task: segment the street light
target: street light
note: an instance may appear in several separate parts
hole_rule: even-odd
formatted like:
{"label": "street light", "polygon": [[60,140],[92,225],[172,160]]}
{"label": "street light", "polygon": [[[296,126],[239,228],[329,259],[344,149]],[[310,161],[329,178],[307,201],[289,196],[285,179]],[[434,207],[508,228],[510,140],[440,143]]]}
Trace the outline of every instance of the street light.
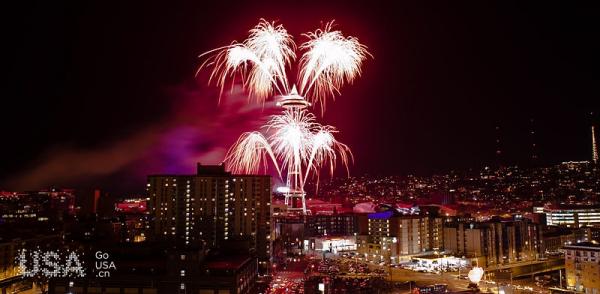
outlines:
{"label": "street light", "polygon": [[480,282],[484,272],[483,268],[479,267],[473,267],[468,273],[468,277],[470,282],[469,287],[470,288],[478,289],[478,283]]}

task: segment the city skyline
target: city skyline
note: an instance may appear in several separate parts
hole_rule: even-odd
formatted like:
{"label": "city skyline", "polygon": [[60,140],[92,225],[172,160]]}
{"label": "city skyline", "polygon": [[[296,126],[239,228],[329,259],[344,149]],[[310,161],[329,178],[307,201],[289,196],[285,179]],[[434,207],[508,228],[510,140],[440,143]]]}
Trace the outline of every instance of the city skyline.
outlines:
{"label": "city skyline", "polygon": [[600,94],[596,56],[599,49],[597,8],[579,3],[416,3],[332,0],[307,2],[267,0],[263,1],[125,2],[18,2],[8,10],[8,84],[0,130],[5,139],[0,148],[0,293],[40,294],[109,293],[168,294],[408,294],[600,293]]}
{"label": "city skyline", "polygon": [[[32,189],[50,186],[112,186],[121,191],[141,191],[147,173],[186,173],[198,161],[208,164],[218,163],[240,132],[254,129],[273,109],[269,106],[246,109],[238,104],[246,95],[238,91],[219,105],[217,91],[192,74],[201,62],[195,57],[206,50],[232,39],[241,40],[249,27],[262,17],[288,24],[293,35],[315,28],[319,22],[336,19],[337,28],[359,37],[376,57],[366,61],[365,76],[347,87],[321,119],[340,128],[339,138],[353,149],[356,161],[350,168],[351,175],[374,174],[425,174],[497,164],[497,138],[502,141],[502,163],[529,165],[531,118],[535,123],[535,141],[541,165],[573,160],[591,160],[590,111],[598,115],[598,91],[593,84],[595,77],[590,62],[598,44],[590,37],[596,29],[588,8],[576,6],[495,6],[490,4],[426,7],[406,4],[396,9],[385,4],[359,9],[359,3],[341,7],[338,3],[324,4],[317,13],[309,4],[299,8],[303,17],[287,11],[291,4],[264,3],[251,6],[244,4],[226,20],[210,14],[224,8],[217,3],[212,6],[176,5],[177,14],[162,13],[162,6],[151,3],[143,8],[133,4],[117,7],[101,4],[47,7],[42,4],[16,7],[17,11],[31,11],[29,22],[11,47],[21,64],[12,64],[11,96],[19,97],[7,115],[8,121],[17,120],[25,111],[31,115],[17,129],[6,123],[1,131],[20,144],[3,144],[0,188],[6,189]],[[46,40],[47,50],[34,52],[35,44]],[[58,21],[44,15],[46,7],[61,17]],[[110,11],[119,15],[104,23],[99,21]],[[152,21],[158,14],[167,19],[158,27]],[[45,70],[37,75],[31,70],[34,66]],[[222,28],[217,33],[208,27]]]}

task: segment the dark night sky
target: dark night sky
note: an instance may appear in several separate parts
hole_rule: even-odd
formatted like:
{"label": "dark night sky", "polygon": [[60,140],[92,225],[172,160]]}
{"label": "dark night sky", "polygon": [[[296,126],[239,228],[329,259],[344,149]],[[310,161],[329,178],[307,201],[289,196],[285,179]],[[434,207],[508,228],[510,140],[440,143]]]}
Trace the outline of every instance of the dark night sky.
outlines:
{"label": "dark night sky", "polygon": [[[3,97],[1,133],[4,139],[0,148],[0,189],[26,189],[49,185],[118,187],[123,190],[137,191],[143,188],[144,174],[165,172],[159,164],[146,167],[144,157],[96,171],[93,166],[127,154],[142,154],[154,144],[118,144],[142,133],[151,133],[179,115],[181,101],[169,89],[180,87],[200,87],[213,98],[215,88],[193,83],[199,53],[243,38],[260,17],[279,21],[300,41],[302,33],[320,27],[320,22],[333,19],[345,34],[357,36],[375,57],[365,63],[363,74],[354,84],[342,88],[342,95],[329,105],[323,121],[340,129],[339,138],[353,149],[356,161],[350,172],[355,175],[366,173],[379,174],[431,173],[456,168],[477,167],[495,162],[496,126],[500,126],[504,163],[528,163],[531,141],[528,133],[533,117],[541,163],[589,159],[591,155],[589,127],[592,110],[599,117],[599,69],[596,56],[600,53],[598,9],[580,2],[499,4],[477,1],[468,4],[452,1],[442,4],[379,4],[375,1],[325,3],[304,1],[240,4],[229,1],[191,1],[184,3],[141,1],[75,1],[68,3],[53,1],[28,1],[6,10],[3,47],[8,49],[3,70],[9,76]],[[216,99],[204,99],[197,120],[208,120],[210,110],[217,108]],[[196,155],[209,145],[230,143],[213,138],[202,142]],[[21,180],[36,171],[45,175],[43,180]],[[49,168],[40,168],[53,161],[65,162]],[[191,167],[166,171],[193,171]],[[212,128],[216,126],[205,123],[198,128]]]}

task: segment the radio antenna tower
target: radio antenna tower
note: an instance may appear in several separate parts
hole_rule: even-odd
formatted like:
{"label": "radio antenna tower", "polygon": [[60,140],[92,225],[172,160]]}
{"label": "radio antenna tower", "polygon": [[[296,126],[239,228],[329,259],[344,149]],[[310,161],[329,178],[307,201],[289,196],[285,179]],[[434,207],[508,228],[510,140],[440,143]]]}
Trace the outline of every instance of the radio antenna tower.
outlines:
{"label": "radio antenna tower", "polygon": [[530,127],[529,132],[530,136],[531,152],[531,157],[530,159],[533,164],[536,164],[539,156],[538,155],[538,147],[536,141],[536,132],[535,121],[532,117],[530,120]]}
{"label": "radio antenna tower", "polygon": [[599,159],[598,150],[596,141],[595,130],[595,126],[593,125],[591,126],[592,144],[592,159],[594,164],[597,164]]}

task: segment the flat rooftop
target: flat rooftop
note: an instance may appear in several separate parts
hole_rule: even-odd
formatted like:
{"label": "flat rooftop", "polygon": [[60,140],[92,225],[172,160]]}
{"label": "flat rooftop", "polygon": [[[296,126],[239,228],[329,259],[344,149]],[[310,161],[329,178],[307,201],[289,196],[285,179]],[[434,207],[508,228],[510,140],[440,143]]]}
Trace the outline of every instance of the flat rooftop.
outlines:
{"label": "flat rooftop", "polygon": [[598,251],[600,251],[600,243],[596,242],[582,242],[578,243],[569,245],[565,245],[564,248],[577,249],[588,249]]}
{"label": "flat rooftop", "polygon": [[206,261],[205,265],[207,269],[222,270],[232,270],[230,269],[236,270],[242,267],[243,265],[251,260],[250,256],[245,256],[221,256],[209,257]]}

